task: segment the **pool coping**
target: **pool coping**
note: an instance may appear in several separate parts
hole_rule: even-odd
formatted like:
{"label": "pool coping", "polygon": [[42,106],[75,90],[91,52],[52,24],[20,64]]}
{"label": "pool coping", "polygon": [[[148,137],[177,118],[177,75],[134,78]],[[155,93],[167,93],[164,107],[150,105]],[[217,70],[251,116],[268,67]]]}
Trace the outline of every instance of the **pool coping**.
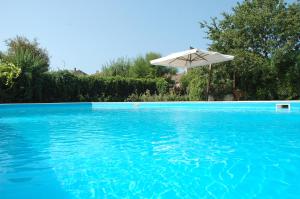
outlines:
{"label": "pool coping", "polygon": [[201,104],[207,104],[222,103],[226,104],[227,103],[300,103],[300,100],[263,100],[259,101],[165,101],[145,102],[141,102],[137,101],[131,102],[63,102],[43,103],[0,103],[0,106],[15,105],[49,105],[54,104],[52,105],[58,104],[62,105],[67,104],[188,104],[192,103]]}

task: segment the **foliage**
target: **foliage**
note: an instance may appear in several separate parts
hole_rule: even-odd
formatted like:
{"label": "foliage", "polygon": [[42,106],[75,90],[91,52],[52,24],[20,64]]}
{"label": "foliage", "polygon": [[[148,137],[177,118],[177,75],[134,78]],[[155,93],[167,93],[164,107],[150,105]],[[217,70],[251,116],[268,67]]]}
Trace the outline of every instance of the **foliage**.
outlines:
{"label": "foliage", "polygon": [[144,56],[139,56],[135,59],[131,60],[124,58],[120,58],[111,62],[107,64],[102,67],[102,71],[100,74],[103,76],[120,76],[124,77],[141,78],[148,78],[167,77],[176,74],[177,71],[176,68],[171,68],[163,66],[155,66],[150,64],[150,61],[161,57],[158,53],[149,52]]}
{"label": "foliage", "polygon": [[205,100],[206,98],[207,75],[207,71],[203,68],[197,67],[199,68],[194,68],[189,70],[186,74],[182,76],[180,80],[181,82],[182,87],[186,92],[189,97],[189,99],[194,101],[197,100]]}
{"label": "foliage", "polygon": [[126,100],[126,101],[135,102],[148,102],[165,101],[188,101],[189,99],[189,97],[185,95],[179,95],[173,92],[171,92],[164,94],[151,94],[151,93],[148,89],[146,92],[140,95],[136,93],[131,94]]}
{"label": "foliage", "polygon": [[22,70],[14,65],[15,64],[10,63],[6,63],[0,60],[0,83],[1,85],[9,88],[10,87],[14,84],[15,79],[20,75],[21,71]]}
{"label": "foliage", "polygon": [[130,77],[139,78],[139,77],[142,78],[148,77],[149,78],[153,77],[152,74],[154,73],[152,68],[151,68],[149,63],[142,57],[137,57],[134,61],[132,66],[130,67],[129,71],[129,75]]}
{"label": "foliage", "polygon": [[24,102],[29,101],[34,97],[35,93],[33,91],[36,89],[33,87],[39,86],[39,80],[42,73],[48,71],[49,65],[49,58],[47,53],[45,49],[40,48],[38,43],[34,40],[35,41],[30,41],[23,37],[15,37],[17,38],[7,40],[6,43],[8,48],[6,52],[1,53],[2,59],[6,62],[12,63],[21,69],[21,72],[15,83],[14,87],[12,89],[11,94],[11,98],[16,99],[22,99]]}
{"label": "foliage", "polygon": [[22,69],[22,73],[28,73],[39,74],[48,71],[49,65],[49,58],[47,53],[45,49],[40,48],[39,45],[36,40],[32,41],[30,41],[27,39],[23,37],[15,37],[17,38],[7,40],[6,43],[8,47],[7,51],[3,54],[3,58],[4,60],[14,64]]}
{"label": "foliage", "polygon": [[[43,73],[40,77],[38,86],[32,88],[32,92],[36,94],[28,101],[31,102],[53,102],[76,101],[125,101],[131,94],[135,93],[141,95],[147,91],[152,95],[159,92],[157,85],[164,84],[165,79],[149,79],[135,78],[113,77],[104,77],[100,75],[80,76],[74,74],[68,71],[65,70],[61,71]],[[23,102],[24,99],[15,98],[17,99],[10,99],[11,102]],[[6,99],[0,99],[1,102],[9,101]]]}
{"label": "foliage", "polygon": [[160,54],[152,52],[150,52],[146,54],[144,59],[145,59],[147,64],[148,64],[151,69],[152,67],[152,77],[162,77],[166,76],[175,75],[177,73],[177,69],[176,68],[163,66],[157,65],[151,65],[150,62],[152,60],[160,58],[161,56]]}
{"label": "foliage", "polygon": [[200,77],[192,79],[189,85],[188,89],[189,95],[189,99],[193,101],[202,100],[206,100],[206,89],[205,91],[206,86],[206,82],[202,79]]}
{"label": "foliage", "polygon": [[[49,59],[46,50],[42,49],[36,41],[31,41],[22,37],[17,37],[6,41],[8,48],[6,52],[1,52],[0,55],[4,62],[0,64],[1,80],[1,89],[0,102],[49,102],[72,101],[124,101],[132,94],[143,95],[147,90],[151,95],[158,94],[163,94],[168,92],[169,88],[169,83],[163,78],[157,77],[156,74],[163,75],[170,71],[157,68],[151,66],[149,60],[158,56],[158,54],[150,53],[143,57],[136,58],[133,62],[124,58],[112,62],[104,68],[103,72],[93,75],[79,75],[71,71],[66,71],[48,72],[49,64]],[[9,89],[3,90],[7,83],[13,86]],[[13,64],[3,64],[8,62]],[[13,80],[16,83],[12,84]]]}
{"label": "foliage", "polygon": [[165,94],[167,93],[169,88],[169,84],[165,79],[161,78],[159,79],[157,79],[156,84],[157,90],[159,94]]}
{"label": "foliage", "polygon": [[[299,55],[300,39],[299,35],[300,29],[300,6],[299,2],[287,4],[280,0],[246,0],[241,3],[239,3],[233,8],[232,13],[224,13],[222,21],[215,18],[210,22],[202,22],[201,27],[207,29],[208,38],[213,42],[209,49],[229,54],[235,55],[235,59],[229,63],[223,64],[224,67],[214,69],[229,75],[231,81],[233,81],[233,92],[240,89],[243,94],[243,99],[299,99],[300,94],[299,90],[300,76],[297,58]],[[214,82],[220,82],[221,80],[214,76]]]}
{"label": "foliage", "polygon": [[[288,4],[281,0],[245,0],[236,4],[231,13],[223,13],[222,19],[212,18],[210,22],[205,21],[200,24],[207,32],[207,36],[211,41],[210,50],[235,55],[235,60],[213,66],[209,88],[209,93],[215,100],[223,100],[229,93],[239,100],[300,99],[300,1]],[[4,52],[0,52],[0,59],[4,60],[0,63],[0,102],[48,102],[71,101],[141,101],[206,100],[208,80],[208,67],[202,67],[189,70],[181,79],[181,86],[172,88],[174,84],[171,80],[171,76],[177,73],[176,69],[162,66],[152,66],[149,61],[160,57],[159,54],[151,52],[133,59],[121,58],[107,64],[103,67],[101,72],[94,75],[77,75],[73,72],[65,71],[48,72],[49,68],[49,59],[47,51],[39,46],[37,42],[21,37],[17,37],[6,41],[8,49]]]}
{"label": "foliage", "polygon": [[119,58],[119,59],[112,61],[109,63],[108,63],[102,67],[102,71],[101,75],[106,76],[119,76],[128,77],[129,75],[129,69],[131,65],[131,61],[125,58]]}

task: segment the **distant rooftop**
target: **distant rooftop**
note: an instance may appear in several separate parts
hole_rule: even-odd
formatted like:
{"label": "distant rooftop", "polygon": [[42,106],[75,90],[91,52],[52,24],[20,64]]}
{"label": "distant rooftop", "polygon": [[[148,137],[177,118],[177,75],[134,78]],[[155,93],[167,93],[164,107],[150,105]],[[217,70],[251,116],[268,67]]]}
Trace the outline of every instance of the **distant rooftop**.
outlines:
{"label": "distant rooftop", "polygon": [[74,70],[69,70],[70,72],[76,75],[86,75],[88,74],[76,68],[72,69]]}

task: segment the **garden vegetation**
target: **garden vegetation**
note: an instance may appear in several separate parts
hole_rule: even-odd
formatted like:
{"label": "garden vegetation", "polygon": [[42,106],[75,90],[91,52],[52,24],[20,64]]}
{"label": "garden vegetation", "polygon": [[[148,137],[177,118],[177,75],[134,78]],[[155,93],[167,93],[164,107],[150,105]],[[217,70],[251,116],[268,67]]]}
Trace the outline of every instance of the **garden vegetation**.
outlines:
{"label": "garden vegetation", "polygon": [[[235,59],[229,62],[214,65],[210,87],[210,99],[219,100],[229,99],[242,100],[277,100],[300,99],[300,1],[288,4],[281,0],[246,0],[237,4],[230,13],[223,13],[221,19],[213,18],[209,21],[200,22],[200,27],[206,29],[207,37],[211,42],[209,50],[217,51],[226,54],[234,55]],[[179,86],[174,80],[177,69],[151,65],[150,60],[159,58],[160,54],[152,52],[134,59],[120,58],[112,61],[104,65],[101,71],[91,75],[82,74],[67,70],[49,71],[49,54],[35,41],[30,41],[23,37],[17,37],[6,41],[7,50],[0,53],[0,103],[15,102],[52,102],[75,101],[165,101],[188,100],[205,100],[207,96],[206,92],[208,71],[208,67],[200,67],[189,70],[187,74],[182,75]]]}

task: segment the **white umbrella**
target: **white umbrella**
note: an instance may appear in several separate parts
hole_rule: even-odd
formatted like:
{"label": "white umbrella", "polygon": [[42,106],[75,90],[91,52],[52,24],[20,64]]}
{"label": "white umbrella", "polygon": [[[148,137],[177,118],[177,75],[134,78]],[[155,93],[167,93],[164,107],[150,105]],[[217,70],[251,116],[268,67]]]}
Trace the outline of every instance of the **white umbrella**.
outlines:
{"label": "white umbrella", "polygon": [[184,68],[187,73],[187,71],[188,67],[189,68],[208,65],[209,67],[209,73],[207,89],[207,96],[208,98],[210,82],[211,70],[211,64],[219,63],[232,60],[233,60],[235,56],[222,54],[217,52],[201,50],[201,49],[192,48],[189,50],[173,53],[164,57],[157,59],[151,61],[150,63],[153,65],[157,65],[173,67],[180,67]]}
{"label": "white umbrella", "polygon": [[227,61],[233,60],[234,56],[221,54],[221,53],[211,51],[207,51],[193,48],[192,49],[180,52],[173,53],[164,57],[150,61],[152,65],[157,65],[173,67],[181,67],[187,69],[188,68],[200,66],[209,65],[222,62]]}

